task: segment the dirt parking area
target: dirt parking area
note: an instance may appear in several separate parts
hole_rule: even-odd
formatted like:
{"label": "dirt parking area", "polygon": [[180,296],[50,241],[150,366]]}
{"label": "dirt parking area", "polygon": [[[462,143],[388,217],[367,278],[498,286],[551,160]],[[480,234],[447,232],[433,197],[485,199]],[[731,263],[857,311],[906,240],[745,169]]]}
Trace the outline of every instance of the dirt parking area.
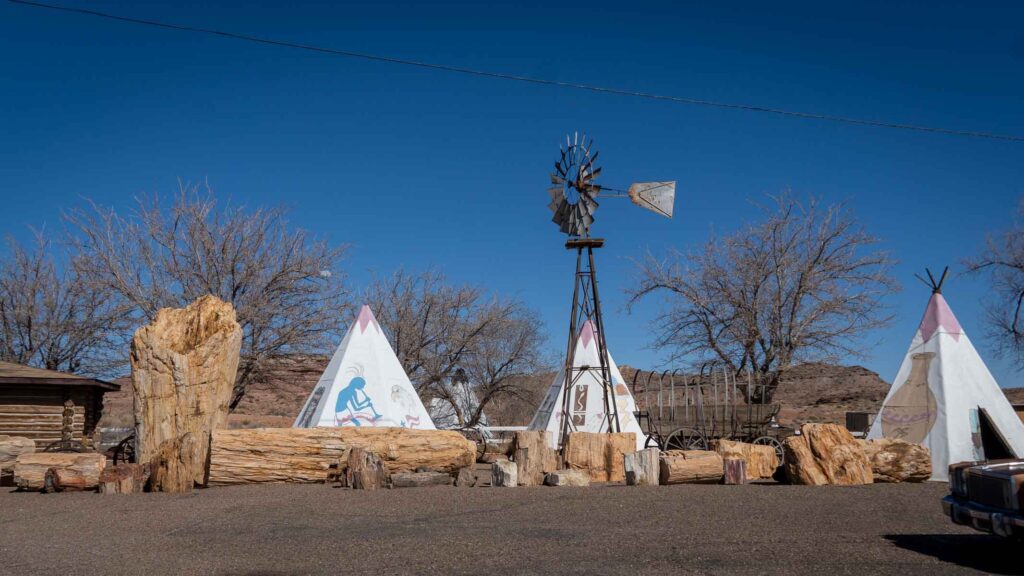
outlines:
{"label": "dirt parking area", "polygon": [[1024,548],[950,524],[938,503],[946,484],[876,485],[859,487],[805,487],[781,485],[553,488],[431,488],[379,491],[354,491],[317,485],[270,485],[206,489],[186,495],[147,494],[127,496],[104,496],[88,493],[48,495],[0,491],[0,574],[546,574],[766,574],[821,575],[1024,573]]}

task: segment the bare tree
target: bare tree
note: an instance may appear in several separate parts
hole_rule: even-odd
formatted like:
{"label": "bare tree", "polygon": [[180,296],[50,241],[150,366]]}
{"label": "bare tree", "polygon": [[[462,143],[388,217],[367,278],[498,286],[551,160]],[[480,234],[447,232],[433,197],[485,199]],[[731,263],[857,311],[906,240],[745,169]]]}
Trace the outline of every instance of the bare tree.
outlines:
{"label": "bare tree", "polygon": [[1024,303],[1024,229],[1019,218],[1024,217],[1024,200],[1018,208],[1018,215],[1010,229],[988,238],[986,246],[981,254],[965,262],[968,272],[975,273],[987,273],[992,287],[990,298],[985,302],[988,338],[999,355],[1011,357],[1018,367],[1024,367],[1024,320],[1021,316]]}
{"label": "bare tree", "polygon": [[338,267],[346,248],[332,246],[288,225],[285,208],[219,207],[210,187],[183,185],[168,207],[155,196],[138,199],[134,210],[124,216],[90,202],[90,209],[75,209],[64,215],[71,225],[70,242],[78,251],[75,269],[88,284],[100,290],[113,291],[140,319],[152,319],[161,307],[180,307],[208,293],[233,304],[244,333],[242,355],[232,405],[232,410],[242,398],[249,383],[261,379],[267,360],[278,354],[324,352],[339,327],[338,311],[345,303],[346,293]]}
{"label": "bare tree", "polygon": [[121,357],[116,351],[123,342],[120,337],[126,324],[110,292],[88,288],[74,269],[56,257],[50,243],[41,232],[35,232],[34,247],[26,248],[12,238],[8,239],[8,253],[0,264],[0,358],[12,362],[66,372],[106,376],[119,364]]}
{"label": "bare tree", "polygon": [[762,207],[764,219],[726,237],[710,239],[699,251],[683,254],[675,251],[666,262],[649,257],[639,265],[640,281],[630,294],[631,305],[654,293],[665,293],[667,308],[657,317],[655,346],[669,351],[673,360],[717,361],[738,374],[748,369],[764,387],[767,401],[778,383],[779,373],[797,362],[861,355],[859,344],[864,334],[889,322],[880,300],[895,290],[895,283],[888,275],[890,263],[885,253],[873,249],[878,241],[864,231],[840,204],[822,208],[813,197],[805,204],[787,194],[774,198],[774,206]]}
{"label": "bare tree", "polygon": [[[442,274],[433,270],[415,275],[399,269],[389,277],[374,279],[364,294],[365,301],[373,308],[382,327],[388,334],[398,357],[421,397],[438,398],[451,406],[461,426],[470,427],[478,424],[485,408],[494,399],[517,394],[521,375],[529,374],[542,364],[540,348],[544,340],[536,315],[517,301],[501,299],[490,295],[480,287],[449,285]],[[473,408],[467,410],[459,386],[450,386],[457,373],[464,374],[469,381],[476,396]]]}

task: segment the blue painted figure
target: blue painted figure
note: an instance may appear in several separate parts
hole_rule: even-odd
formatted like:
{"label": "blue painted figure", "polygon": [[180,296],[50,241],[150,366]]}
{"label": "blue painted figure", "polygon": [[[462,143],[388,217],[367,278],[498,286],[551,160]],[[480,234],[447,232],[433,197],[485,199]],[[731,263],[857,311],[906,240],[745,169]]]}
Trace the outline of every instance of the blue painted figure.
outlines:
{"label": "blue painted figure", "polygon": [[336,414],[347,411],[349,416],[339,419],[339,423],[343,423],[350,422],[356,426],[360,426],[358,411],[368,408],[372,411],[374,420],[378,419],[382,417],[375,409],[371,400],[364,390],[367,382],[361,377],[358,376],[353,378],[347,386],[339,392],[336,404]]}

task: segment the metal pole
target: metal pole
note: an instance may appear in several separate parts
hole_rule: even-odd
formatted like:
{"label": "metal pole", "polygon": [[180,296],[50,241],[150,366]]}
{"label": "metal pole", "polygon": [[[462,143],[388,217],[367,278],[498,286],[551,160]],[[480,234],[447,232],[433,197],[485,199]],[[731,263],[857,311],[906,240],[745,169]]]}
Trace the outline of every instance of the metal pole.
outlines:
{"label": "metal pole", "polygon": [[603,321],[601,310],[595,264],[592,247],[588,245],[589,273],[594,307],[593,313],[597,326],[599,349],[599,359],[602,382],[605,394],[606,414],[609,420],[608,425],[609,432],[621,432],[617,403],[615,401],[614,390],[608,363],[608,358]]}
{"label": "metal pole", "polygon": [[578,248],[576,268],[574,279],[573,299],[570,317],[570,323],[567,350],[565,358],[562,406],[562,415],[560,425],[559,449],[563,450],[569,434],[571,423],[570,411],[571,403],[570,397],[573,378],[573,368],[575,351],[577,324],[577,310],[579,302],[579,291],[582,257],[582,248]]}

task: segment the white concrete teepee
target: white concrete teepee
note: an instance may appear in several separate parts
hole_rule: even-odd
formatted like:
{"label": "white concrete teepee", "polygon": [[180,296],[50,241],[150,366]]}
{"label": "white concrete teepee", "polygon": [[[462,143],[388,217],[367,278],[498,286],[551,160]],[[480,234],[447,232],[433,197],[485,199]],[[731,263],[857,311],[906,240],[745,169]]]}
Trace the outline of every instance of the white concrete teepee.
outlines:
{"label": "white concrete teepee", "polygon": [[929,448],[932,458],[932,480],[948,481],[948,465],[953,463],[1024,455],[1024,426],[961,327],[942,295],[941,282],[935,286],[923,318],[883,405],[868,434],[868,438],[894,438],[922,444]]}
{"label": "white concrete teepee", "polygon": [[434,430],[435,426],[369,307],[364,305],[338,348],[293,425],[294,427],[341,426],[400,427]]}
{"label": "white concrete teepee", "polygon": [[[572,387],[570,422],[572,431],[597,432],[608,432],[608,420],[605,413],[603,388],[599,376],[599,355],[598,334],[589,320],[584,323],[577,340],[574,358],[574,367],[591,367],[578,377]],[[552,447],[557,448],[560,442],[563,399],[564,367],[549,388],[537,412],[528,426],[529,430],[546,430],[551,432]],[[621,432],[635,432],[638,449],[643,449],[646,437],[634,415],[635,401],[609,352],[607,357]]]}

